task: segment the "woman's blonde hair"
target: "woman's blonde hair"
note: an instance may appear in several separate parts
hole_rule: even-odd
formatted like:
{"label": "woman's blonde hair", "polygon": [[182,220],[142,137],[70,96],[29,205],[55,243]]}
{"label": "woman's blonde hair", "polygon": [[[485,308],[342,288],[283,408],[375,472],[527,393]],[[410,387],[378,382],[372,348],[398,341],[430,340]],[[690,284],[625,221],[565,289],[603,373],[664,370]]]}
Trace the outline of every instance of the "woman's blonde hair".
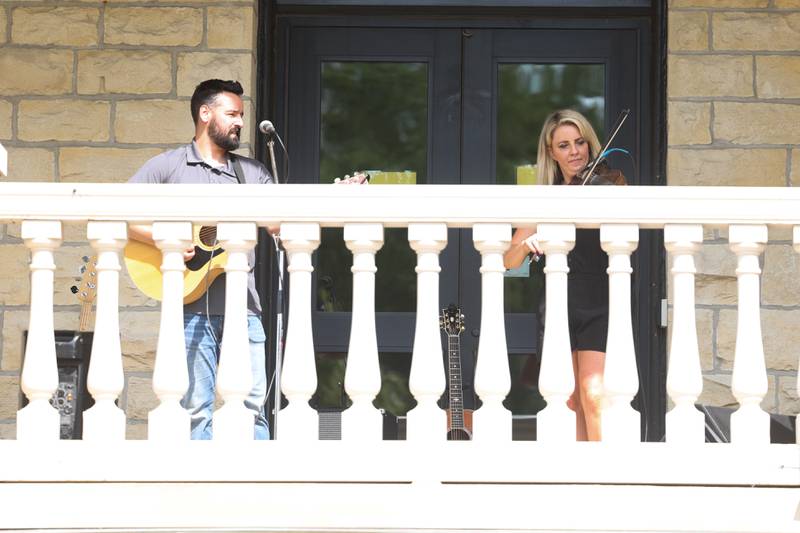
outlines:
{"label": "woman's blonde hair", "polygon": [[539,138],[537,158],[537,167],[540,184],[554,184],[564,179],[557,164],[550,154],[550,148],[555,130],[562,125],[571,125],[577,128],[583,138],[588,141],[590,149],[590,159],[594,159],[602,148],[593,128],[587,119],[579,112],[569,109],[563,109],[551,113],[545,121]]}

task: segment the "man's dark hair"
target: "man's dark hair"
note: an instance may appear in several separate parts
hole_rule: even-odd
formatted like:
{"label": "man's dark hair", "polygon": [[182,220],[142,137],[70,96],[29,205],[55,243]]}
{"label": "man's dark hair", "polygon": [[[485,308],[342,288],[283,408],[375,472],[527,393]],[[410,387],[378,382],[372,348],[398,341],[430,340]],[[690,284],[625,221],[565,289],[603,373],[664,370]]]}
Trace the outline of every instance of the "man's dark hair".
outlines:
{"label": "man's dark hair", "polygon": [[241,85],[238,81],[232,80],[208,79],[197,85],[191,99],[191,113],[194,124],[197,124],[199,115],[200,106],[213,104],[219,94],[223,92],[227,92],[235,94],[241,97],[243,93],[243,89]]}

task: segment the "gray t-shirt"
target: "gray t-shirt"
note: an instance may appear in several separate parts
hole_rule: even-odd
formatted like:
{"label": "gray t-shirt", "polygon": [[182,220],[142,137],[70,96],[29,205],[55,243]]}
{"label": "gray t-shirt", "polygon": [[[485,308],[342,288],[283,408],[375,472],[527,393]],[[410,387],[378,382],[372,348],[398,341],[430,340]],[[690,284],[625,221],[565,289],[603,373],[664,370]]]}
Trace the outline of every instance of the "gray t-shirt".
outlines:
{"label": "gray t-shirt", "polygon": [[[150,159],[128,180],[133,183],[239,184],[231,160],[223,167],[213,167],[201,159],[195,141],[189,144],[160,154]],[[211,285],[205,295],[196,301],[184,306],[185,313],[223,315],[225,298],[225,275],[221,274]],[[272,176],[264,165],[256,160],[233,154],[240,163],[246,184],[269,184],[274,183]],[[255,278],[253,270],[255,263],[255,251],[248,253],[248,261],[251,269],[248,278],[248,313],[253,314],[260,314],[261,308],[255,284]]]}

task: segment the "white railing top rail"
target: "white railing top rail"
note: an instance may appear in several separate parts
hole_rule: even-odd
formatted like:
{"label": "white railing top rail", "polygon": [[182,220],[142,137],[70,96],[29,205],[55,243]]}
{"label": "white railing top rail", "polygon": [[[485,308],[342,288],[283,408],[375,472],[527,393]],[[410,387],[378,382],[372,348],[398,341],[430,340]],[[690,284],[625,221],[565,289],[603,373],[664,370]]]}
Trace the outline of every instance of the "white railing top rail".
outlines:
{"label": "white railing top rail", "polygon": [[[389,227],[402,227],[409,223],[444,222],[451,227],[469,227],[474,224],[504,222],[516,225],[543,223],[573,223],[579,226],[596,226],[601,223],[636,223],[642,228],[659,228],[667,224],[701,224],[707,226],[725,226],[732,224],[800,225],[800,189],[757,187],[667,187],[645,186],[617,187],[576,187],[469,185],[428,185],[413,187],[401,185],[360,186],[304,185],[257,186],[109,184],[0,182],[0,222],[18,220],[121,220],[134,222],[191,220],[198,222],[233,221],[255,221],[262,226],[283,222],[317,222],[324,226],[338,226],[348,222],[380,222]],[[624,209],[613,205],[624,201]]]}

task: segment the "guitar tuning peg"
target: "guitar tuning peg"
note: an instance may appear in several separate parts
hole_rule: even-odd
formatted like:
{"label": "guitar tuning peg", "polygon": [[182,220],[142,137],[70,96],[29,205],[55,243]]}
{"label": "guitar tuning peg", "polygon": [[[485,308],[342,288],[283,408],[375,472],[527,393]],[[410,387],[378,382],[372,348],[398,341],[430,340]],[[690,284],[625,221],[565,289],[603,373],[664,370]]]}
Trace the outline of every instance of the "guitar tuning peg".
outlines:
{"label": "guitar tuning peg", "polygon": [[74,285],[70,287],[70,290],[72,294],[77,294],[79,289],[78,288],[78,287]]}
{"label": "guitar tuning peg", "polygon": [[83,257],[82,255],[82,260],[86,263],[90,262],[89,261],[89,257],[84,255]]}
{"label": "guitar tuning peg", "polygon": [[81,265],[78,270],[80,274],[84,274],[86,271],[86,267],[85,265]]}

